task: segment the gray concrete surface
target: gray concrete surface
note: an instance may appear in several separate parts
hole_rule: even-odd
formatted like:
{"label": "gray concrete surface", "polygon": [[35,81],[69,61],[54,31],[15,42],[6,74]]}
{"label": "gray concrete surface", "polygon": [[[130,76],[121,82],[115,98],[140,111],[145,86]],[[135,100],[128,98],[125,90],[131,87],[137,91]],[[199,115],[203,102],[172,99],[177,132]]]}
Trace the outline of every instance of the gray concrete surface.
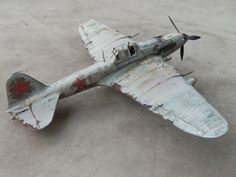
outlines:
{"label": "gray concrete surface", "polygon": [[[236,111],[235,107],[236,99],[236,59],[235,55],[236,51],[236,2],[232,0],[220,1],[197,1],[192,0],[184,1],[169,1],[159,0],[141,1],[133,0],[129,1],[109,0],[86,1],[66,0],[15,1],[1,0],[0,5],[0,117],[0,176],[5,177],[19,176],[32,177],[58,176],[63,177],[73,176],[90,177],[183,177],[236,177]],[[217,139],[205,139],[194,137],[179,130],[164,120],[148,111],[127,97],[107,88],[95,88],[59,102],[53,123],[47,128],[41,131],[33,131],[29,128],[25,128],[18,122],[10,120],[10,116],[5,111],[7,107],[7,102],[5,90],[5,82],[12,73],[20,70],[45,83],[51,83],[82,68],[89,66],[92,62],[79,37],[77,30],[79,24],[91,18],[98,20],[126,34],[142,33],[135,39],[142,40],[157,35],[175,31],[166,16],[171,15],[181,31],[202,36],[201,40],[188,42],[185,46],[185,58],[183,62],[180,61],[178,52],[173,55],[175,59],[171,62],[184,74],[194,69],[194,75],[199,79],[196,87],[222,114],[228,120],[230,131],[224,136]]]}

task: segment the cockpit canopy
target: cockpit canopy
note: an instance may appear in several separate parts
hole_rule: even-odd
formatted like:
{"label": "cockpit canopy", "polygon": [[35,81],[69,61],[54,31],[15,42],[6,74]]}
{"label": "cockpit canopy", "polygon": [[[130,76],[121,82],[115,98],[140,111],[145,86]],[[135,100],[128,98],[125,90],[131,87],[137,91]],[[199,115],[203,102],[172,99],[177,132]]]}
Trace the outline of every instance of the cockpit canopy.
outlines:
{"label": "cockpit canopy", "polygon": [[119,47],[113,49],[113,52],[116,57],[116,62],[119,62],[126,61],[126,60],[136,56],[138,51],[138,45],[136,43],[132,43],[128,42],[128,44],[123,45]]}

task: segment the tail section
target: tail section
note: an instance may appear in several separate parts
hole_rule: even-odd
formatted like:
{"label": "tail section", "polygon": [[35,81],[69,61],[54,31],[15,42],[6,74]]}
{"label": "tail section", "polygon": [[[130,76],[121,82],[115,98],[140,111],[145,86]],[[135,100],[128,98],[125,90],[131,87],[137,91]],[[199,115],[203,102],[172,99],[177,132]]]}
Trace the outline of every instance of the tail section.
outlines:
{"label": "tail section", "polygon": [[41,129],[45,127],[52,121],[53,117],[59,97],[58,93],[51,94],[42,98],[39,98],[32,102],[27,102],[30,97],[41,92],[47,88],[48,86],[36,80],[29,76],[19,72],[16,72],[9,78],[6,85],[8,100],[8,107],[9,107],[8,111],[13,117],[21,121],[26,125],[30,125],[34,128]]}
{"label": "tail section", "polygon": [[23,101],[37,93],[38,93],[47,88],[47,86],[40,82],[25,74],[20,72],[16,72],[9,78],[6,84],[7,95],[8,99],[8,106],[9,108],[14,107],[18,103]]}
{"label": "tail section", "polygon": [[36,101],[31,104],[27,105],[23,107],[18,107],[8,110],[9,113],[12,114],[13,118],[15,118],[21,121],[25,125],[29,125],[37,129],[41,129],[49,125],[53,118],[57,103],[59,98],[59,94],[57,93],[50,95],[42,99],[40,99]]}

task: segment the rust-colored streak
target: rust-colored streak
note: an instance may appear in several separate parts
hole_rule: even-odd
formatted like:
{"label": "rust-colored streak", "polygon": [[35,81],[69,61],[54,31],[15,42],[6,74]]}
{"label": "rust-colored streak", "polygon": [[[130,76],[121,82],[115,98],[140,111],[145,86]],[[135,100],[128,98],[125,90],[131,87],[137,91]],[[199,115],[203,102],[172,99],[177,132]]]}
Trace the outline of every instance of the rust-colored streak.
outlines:
{"label": "rust-colored streak", "polygon": [[86,80],[84,79],[80,80],[82,79],[76,79],[75,84],[77,88],[78,92],[79,91],[85,88],[86,84]]}
{"label": "rust-colored streak", "polygon": [[30,91],[30,81],[26,81],[23,79],[18,79],[10,89],[10,92],[14,93],[12,94],[18,97],[20,97],[25,93],[29,93]]}

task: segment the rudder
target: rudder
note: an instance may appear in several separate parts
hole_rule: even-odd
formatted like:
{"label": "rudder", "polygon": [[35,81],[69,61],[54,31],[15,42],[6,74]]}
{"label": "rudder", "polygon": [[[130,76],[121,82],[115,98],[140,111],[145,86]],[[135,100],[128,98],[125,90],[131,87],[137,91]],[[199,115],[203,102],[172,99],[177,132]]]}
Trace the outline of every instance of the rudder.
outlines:
{"label": "rudder", "polygon": [[47,88],[48,87],[44,84],[25,74],[20,72],[15,72],[7,81],[6,86],[8,101],[8,108],[14,107],[16,104],[20,102],[25,100],[35,94],[38,93]]}

